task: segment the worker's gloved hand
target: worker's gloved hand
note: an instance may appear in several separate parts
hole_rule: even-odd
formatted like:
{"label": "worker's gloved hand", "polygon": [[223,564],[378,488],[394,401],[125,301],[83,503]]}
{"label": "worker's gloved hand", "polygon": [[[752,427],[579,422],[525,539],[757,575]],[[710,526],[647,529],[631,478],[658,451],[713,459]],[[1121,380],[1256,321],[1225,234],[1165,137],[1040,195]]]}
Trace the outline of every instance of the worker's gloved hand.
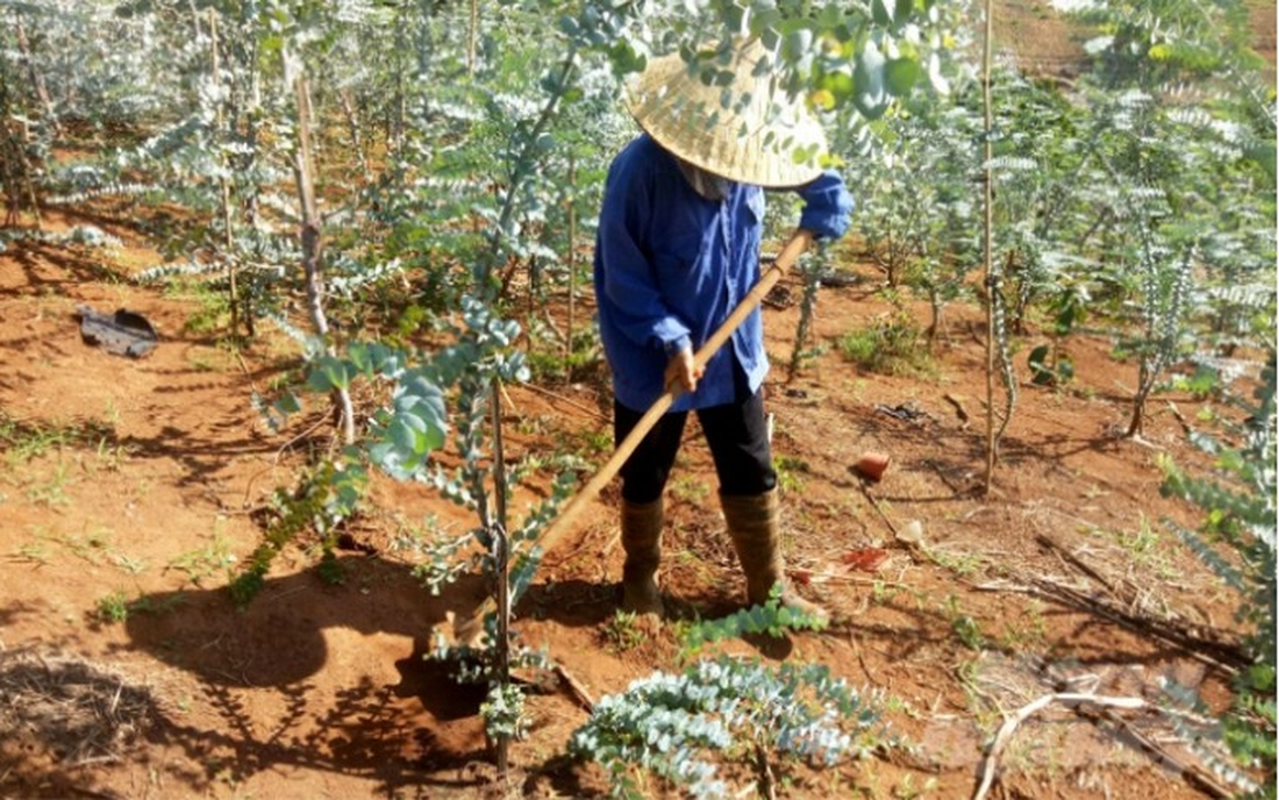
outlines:
{"label": "worker's gloved hand", "polygon": [[799,227],[811,231],[817,238],[838,239],[847,231],[854,206],[853,197],[847,190],[841,176],[833,170],[827,170],[813,181],[795,190],[805,202]]}
{"label": "worker's gloved hand", "polygon": [[704,369],[695,368],[694,355],[691,347],[684,347],[677,352],[669,359],[665,374],[665,385],[668,389],[677,387],[684,392],[692,392],[696,390],[698,381],[704,373]]}

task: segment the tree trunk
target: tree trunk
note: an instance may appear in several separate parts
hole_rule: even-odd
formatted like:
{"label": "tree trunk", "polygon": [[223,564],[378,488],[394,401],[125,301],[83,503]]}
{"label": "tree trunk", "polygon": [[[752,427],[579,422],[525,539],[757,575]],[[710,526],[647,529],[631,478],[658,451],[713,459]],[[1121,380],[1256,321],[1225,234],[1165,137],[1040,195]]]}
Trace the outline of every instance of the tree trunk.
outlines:
{"label": "tree trunk", "polygon": [[[237,260],[234,255],[234,238],[230,183],[225,174],[219,179],[221,212],[224,229],[223,242],[223,255],[227,260],[228,286],[228,299],[230,311],[230,337],[233,342],[239,334],[239,295],[237,283]],[[218,27],[218,13],[216,9],[209,9],[211,69],[211,79],[215,88],[221,88],[221,76]],[[226,136],[225,111],[220,96],[215,102],[215,135],[219,140]],[[218,158],[224,170],[229,169],[229,160],[224,149],[220,148]]]}
{"label": "tree trunk", "polygon": [[26,68],[33,92],[42,106],[52,134],[56,138],[61,138],[62,130],[42,75],[38,71],[32,58],[30,45],[20,18],[15,24],[15,33],[21,60]]}
{"label": "tree trunk", "polygon": [[[295,81],[297,116],[297,143],[294,162],[294,170],[302,216],[300,235],[302,251],[302,264],[305,275],[307,306],[315,330],[330,355],[335,354],[335,349],[328,339],[329,330],[323,306],[323,288],[321,266],[321,226],[315,196],[310,136],[311,113],[307,81],[304,75],[299,75]],[[348,390],[343,386],[335,390],[335,402],[339,409],[344,441],[349,445],[355,442],[353,407]]]}
{"label": "tree trunk", "polygon": [[986,387],[986,452],[983,490],[988,496],[992,487],[993,475],[997,459],[995,427],[994,388],[996,325],[995,293],[999,290],[994,271],[993,242],[993,179],[991,161],[993,157],[992,144],[993,114],[991,92],[991,82],[993,31],[993,0],[986,0],[983,55],[984,155],[984,219],[983,238],[987,296]]}

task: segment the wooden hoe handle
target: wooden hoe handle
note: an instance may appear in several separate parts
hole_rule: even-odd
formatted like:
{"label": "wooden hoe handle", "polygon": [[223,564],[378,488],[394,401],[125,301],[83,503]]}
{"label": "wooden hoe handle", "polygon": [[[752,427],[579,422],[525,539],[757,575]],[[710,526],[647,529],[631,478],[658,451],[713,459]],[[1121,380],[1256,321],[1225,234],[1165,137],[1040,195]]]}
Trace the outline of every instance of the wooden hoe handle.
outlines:
{"label": "wooden hoe handle", "polygon": [[[668,386],[665,392],[649,409],[604,465],[573,498],[558,517],[543,533],[538,543],[547,553],[564,534],[578,515],[616,475],[647,434],[668,410],[682,390],[677,382]],[[803,229],[797,229],[774,263],[694,356],[694,371],[702,369],[727,341],[732,334],[756,308],[781,277],[805,251],[813,241],[813,233]]]}

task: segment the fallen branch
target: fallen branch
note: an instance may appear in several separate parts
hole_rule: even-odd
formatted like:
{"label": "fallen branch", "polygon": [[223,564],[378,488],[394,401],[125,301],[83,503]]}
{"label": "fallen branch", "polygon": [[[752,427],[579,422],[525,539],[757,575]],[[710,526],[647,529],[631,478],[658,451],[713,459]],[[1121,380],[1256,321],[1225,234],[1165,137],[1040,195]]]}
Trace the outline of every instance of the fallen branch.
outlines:
{"label": "fallen branch", "polygon": [[562,664],[556,663],[553,668],[554,673],[559,677],[577,703],[590,714],[594,707],[594,700],[586,689]]}
{"label": "fallen branch", "polygon": [[1163,763],[1178,770],[1183,777],[1215,798],[1222,800],[1232,797],[1236,794],[1216,780],[1212,775],[1197,764],[1184,762],[1175,757],[1150,737],[1123,718],[1107,708],[1085,709],[1077,706],[1074,710],[1076,714],[1095,723],[1102,718],[1116,724],[1145,750]]}
{"label": "fallen branch", "polygon": [[880,506],[878,502],[870,492],[867,480],[862,477],[859,481],[861,491],[871,505],[877,512],[889,528],[890,532],[894,535],[894,539],[898,539],[897,530],[895,526]]}
{"label": "fallen branch", "polygon": [[1040,595],[1097,615],[1144,636],[1150,636],[1164,643],[1184,650],[1199,660],[1233,675],[1237,673],[1240,666],[1249,663],[1248,656],[1240,645],[1207,637],[1195,632],[1188,631],[1169,622],[1133,614],[1070,587],[1042,579],[1037,579],[1033,582]]}
{"label": "fallen branch", "polygon": [[983,800],[993,784],[1000,756],[1019,725],[1046,707],[1054,703],[1073,705],[1084,703],[1098,706],[1131,709],[1143,708],[1147,705],[1145,699],[1129,697],[1112,697],[1081,693],[1054,693],[1039,698],[1024,706],[1012,715],[1007,717],[996,734],[988,751],[983,768],[981,780],[973,796],[973,800]]}

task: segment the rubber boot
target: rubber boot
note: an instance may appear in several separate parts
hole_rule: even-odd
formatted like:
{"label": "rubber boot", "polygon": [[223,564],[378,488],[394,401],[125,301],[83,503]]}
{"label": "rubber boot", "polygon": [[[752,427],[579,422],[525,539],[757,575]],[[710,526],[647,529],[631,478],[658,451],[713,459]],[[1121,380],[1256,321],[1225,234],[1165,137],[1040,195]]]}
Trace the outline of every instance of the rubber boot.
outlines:
{"label": "rubber boot", "polygon": [[622,608],[626,611],[640,615],[652,615],[659,618],[663,615],[663,605],[656,581],[656,574],[659,566],[661,533],[664,521],[663,498],[659,498],[651,502],[642,504],[631,503],[623,498],[621,516],[622,542],[626,557],[623,573],[622,587],[623,591]]}
{"label": "rubber boot", "polygon": [[772,588],[780,582],[782,586],[780,601],[782,606],[828,622],[830,614],[819,606],[800,597],[786,582],[780,544],[778,517],[779,504],[777,490],[772,490],[757,496],[721,496],[721,503],[729,531],[746,579],[748,600],[751,605],[761,605],[768,601]]}

